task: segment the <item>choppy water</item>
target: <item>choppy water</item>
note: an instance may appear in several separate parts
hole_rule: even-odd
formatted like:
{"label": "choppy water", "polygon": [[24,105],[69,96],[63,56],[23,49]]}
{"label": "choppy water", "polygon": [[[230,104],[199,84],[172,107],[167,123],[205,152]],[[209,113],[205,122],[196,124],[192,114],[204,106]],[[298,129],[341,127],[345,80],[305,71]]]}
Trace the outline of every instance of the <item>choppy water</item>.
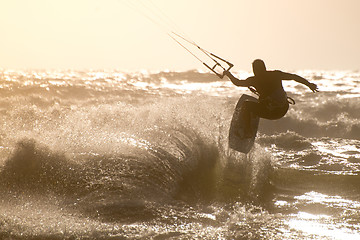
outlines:
{"label": "choppy water", "polygon": [[[275,121],[261,120],[255,147],[247,156],[227,149],[227,134],[233,110],[239,97],[248,90],[233,86],[229,81],[219,80],[211,74],[194,71],[184,72],[144,72],[128,73],[120,71],[19,71],[1,70],[0,78],[0,239],[242,239],[360,239],[360,137],[359,72],[317,71],[301,71],[297,73],[318,84],[321,92],[315,94],[305,87],[292,82],[285,82],[285,89],[297,102],[283,119]],[[249,76],[247,72],[237,72],[240,77]]]}

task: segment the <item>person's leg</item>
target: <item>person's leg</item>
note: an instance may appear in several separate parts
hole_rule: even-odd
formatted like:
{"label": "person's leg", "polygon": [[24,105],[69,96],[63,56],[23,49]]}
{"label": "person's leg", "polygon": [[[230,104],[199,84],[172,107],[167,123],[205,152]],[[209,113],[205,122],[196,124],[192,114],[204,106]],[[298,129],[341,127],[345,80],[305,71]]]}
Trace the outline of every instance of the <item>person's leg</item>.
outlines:
{"label": "person's leg", "polygon": [[245,124],[244,129],[244,136],[249,138],[253,136],[254,134],[255,129],[251,129],[251,120],[252,114],[261,118],[272,120],[274,120],[282,118],[287,112],[289,108],[288,104],[283,106],[283,107],[276,108],[270,111],[266,106],[266,105],[252,101],[245,101],[243,107],[244,107],[243,112],[244,110],[244,119],[243,119]]}
{"label": "person's leg", "polygon": [[254,114],[260,118],[268,119],[270,120],[274,120],[282,118],[287,112],[289,108],[289,107],[288,103],[281,107],[277,107],[270,110],[265,104],[255,102],[251,101],[245,101],[244,104],[244,109],[246,117],[246,123],[250,123],[251,118],[251,114]]}

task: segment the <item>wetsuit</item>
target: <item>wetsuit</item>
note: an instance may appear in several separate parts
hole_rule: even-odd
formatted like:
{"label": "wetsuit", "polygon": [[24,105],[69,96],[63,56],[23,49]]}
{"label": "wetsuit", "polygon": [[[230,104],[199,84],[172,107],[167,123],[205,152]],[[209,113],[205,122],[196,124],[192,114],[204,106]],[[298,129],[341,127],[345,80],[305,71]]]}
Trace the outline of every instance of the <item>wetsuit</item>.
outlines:
{"label": "wetsuit", "polygon": [[282,80],[287,78],[287,74],[280,71],[267,71],[260,75],[250,77],[245,80],[249,86],[253,86],[259,94],[259,103],[249,101],[244,103],[244,107],[246,108],[246,112],[251,112],[262,118],[273,120],[278,119],[284,116],[287,112],[289,108],[289,104],[287,100],[287,95],[283,88],[282,84]]}

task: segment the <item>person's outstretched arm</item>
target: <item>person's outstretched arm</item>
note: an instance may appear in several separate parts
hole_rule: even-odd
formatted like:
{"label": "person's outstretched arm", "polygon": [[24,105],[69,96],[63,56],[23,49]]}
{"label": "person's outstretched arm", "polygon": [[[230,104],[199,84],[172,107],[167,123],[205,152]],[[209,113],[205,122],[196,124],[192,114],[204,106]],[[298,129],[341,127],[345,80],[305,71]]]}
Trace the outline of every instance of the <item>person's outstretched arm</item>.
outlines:
{"label": "person's outstretched arm", "polygon": [[244,87],[249,87],[250,85],[250,81],[249,81],[250,79],[248,78],[244,80],[240,80],[232,75],[232,73],[228,71],[224,71],[224,75],[228,77],[234,85]]}
{"label": "person's outstretched arm", "polygon": [[279,72],[281,74],[281,78],[284,80],[295,80],[295,81],[303,84],[307,86],[314,92],[318,92],[318,88],[316,84],[310,82],[304,78],[295,74],[287,73],[279,71],[276,72]]}

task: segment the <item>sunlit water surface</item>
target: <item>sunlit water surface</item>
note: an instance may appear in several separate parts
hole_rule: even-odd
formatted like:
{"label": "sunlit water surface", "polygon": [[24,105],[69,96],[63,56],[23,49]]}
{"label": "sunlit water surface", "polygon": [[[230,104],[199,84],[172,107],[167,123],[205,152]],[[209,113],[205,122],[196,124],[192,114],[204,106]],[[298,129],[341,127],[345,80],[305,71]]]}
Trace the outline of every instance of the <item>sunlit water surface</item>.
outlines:
{"label": "sunlit water surface", "polygon": [[[251,94],[248,90],[236,87],[226,80],[220,80],[210,74],[197,71],[180,72],[64,71],[23,71],[1,70],[0,75],[0,116],[2,124],[0,130],[0,239],[360,239],[360,177],[360,137],[359,72],[317,71],[298,71],[297,73],[318,84],[320,92],[315,94],[305,87],[290,81],[284,82],[285,90],[297,101],[284,118],[276,121],[261,120],[257,139],[253,149],[247,156],[227,148],[227,138],[229,126],[234,107],[241,94]],[[238,77],[245,78],[251,74],[238,71]]]}

